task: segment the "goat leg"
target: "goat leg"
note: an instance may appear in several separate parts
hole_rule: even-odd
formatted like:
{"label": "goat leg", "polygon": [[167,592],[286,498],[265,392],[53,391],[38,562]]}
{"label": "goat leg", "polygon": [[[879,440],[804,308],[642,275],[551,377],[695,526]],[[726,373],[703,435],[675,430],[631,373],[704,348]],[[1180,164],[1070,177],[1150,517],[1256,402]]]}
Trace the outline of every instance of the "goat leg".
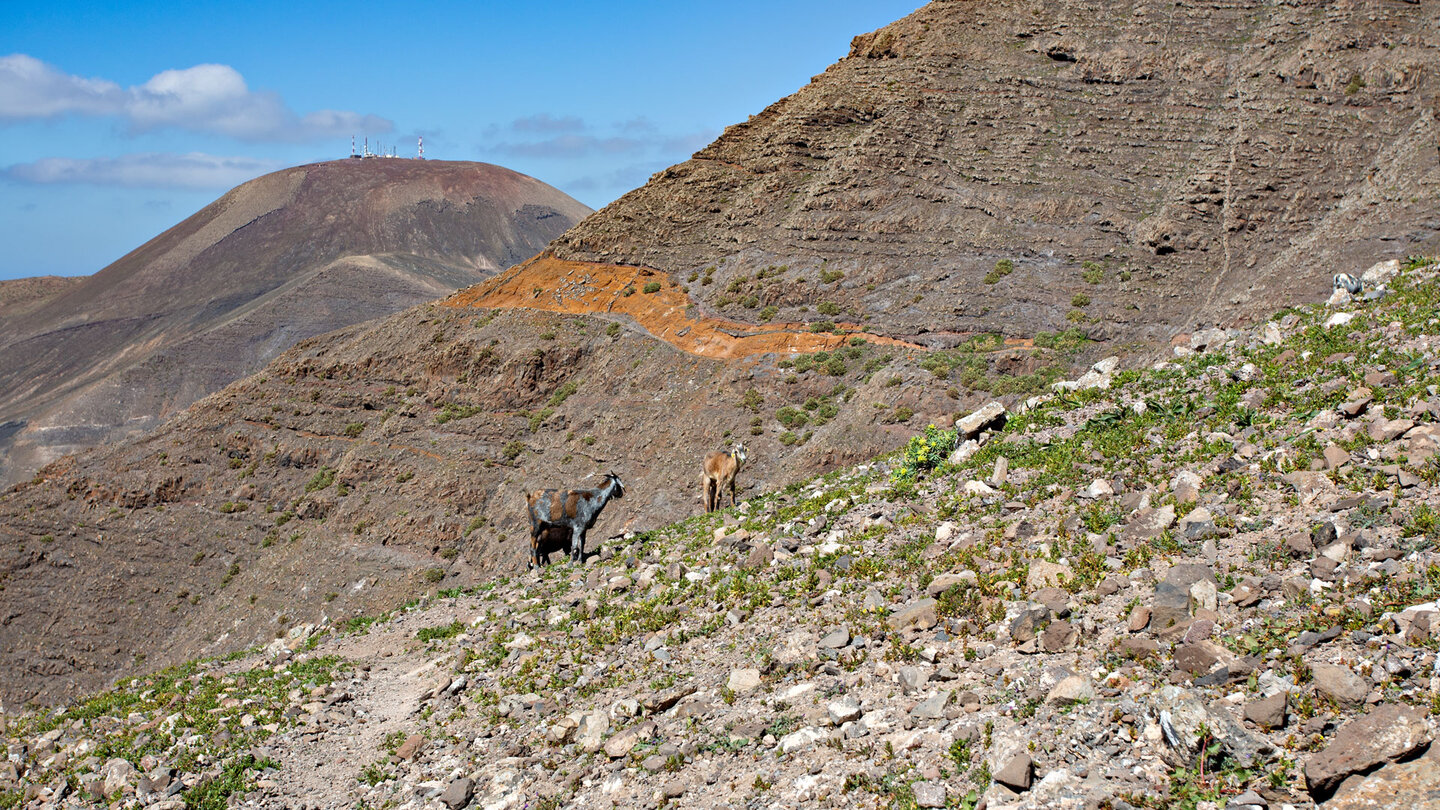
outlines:
{"label": "goat leg", "polygon": [[571,547],[571,557],[572,561],[578,563],[583,562],[585,531],[582,529],[576,529],[573,533]]}

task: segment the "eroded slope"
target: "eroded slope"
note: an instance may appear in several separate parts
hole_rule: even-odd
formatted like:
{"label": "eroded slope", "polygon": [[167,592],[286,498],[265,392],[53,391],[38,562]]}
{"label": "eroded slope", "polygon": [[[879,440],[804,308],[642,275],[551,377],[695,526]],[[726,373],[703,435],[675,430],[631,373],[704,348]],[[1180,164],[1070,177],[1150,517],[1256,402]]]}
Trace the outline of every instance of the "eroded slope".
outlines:
{"label": "eroded slope", "polygon": [[822,304],[888,335],[945,345],[970,332],[996,331],[1018,338],[1078,325],[1093,339],[1162,341],[1197,324],[1231,324],[1322,293],[1335,272],[1356,272],[1376,260],[1434,250],[1440,227],[1431,191],[1439,180],[1433,100],[1440,40],[1428,5],[1393,2],[1379,4],[934,2],[901,21],[854,40],[850,54],[792,95],[727,130],[717,141],[576,226],[551,247],[558,258],[654,267],[688,288],[708,313],[754,322],[768,306],[781,321],[815,320]]}

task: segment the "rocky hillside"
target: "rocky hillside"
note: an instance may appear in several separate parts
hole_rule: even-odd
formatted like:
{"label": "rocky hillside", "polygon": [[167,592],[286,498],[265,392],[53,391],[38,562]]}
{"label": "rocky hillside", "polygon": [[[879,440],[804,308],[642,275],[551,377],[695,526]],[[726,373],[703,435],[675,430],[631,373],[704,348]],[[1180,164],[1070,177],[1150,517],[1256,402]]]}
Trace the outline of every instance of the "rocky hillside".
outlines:
{"label": "rocky hillside", "polygon": [[1198,325],[1232,325],[1322,294],[1335,272],[1359,272],[1375,260],[1438,250],[1440,226],[1430,190],[1440,182],[1434,100],[1440,53],[1432,9],[1424,3],[1328,4],[1241,2],[1160,3],[978,2],[941,0],[853,43],[850,54],[797,92],[727,130],[717,141],[576,226],[550,248],[558,259],[653,267],[686,287],[708,313],[751,322],[839,319],[861,322],[886,335],[945,347],[977,331],[1021,338],[1077,326],[1095,340],[1157,342]]}
{"label": "rocky hillside", "polygon": [[50,299],[78,284],[83,283],[83,279],[75,277],[46,276],[0,281],[0,304],[7,318],[17,317],[43,304]]}
{"label": "rocky hillside", "polygon": [[[205,653],[243,648],[327,613],[390,608],[438,581],[469,584],[522,567],[529,556],[522,492],[539,487],[585,486],[589,476],[614,470],[624,478],[629,495],[605,511],[594,539],[693,515],[699,508],[699,462],[705,453],[739,440],[750,446],[752,463],[739,478],[744,490],[796,480],[894,448],[925,420],[940,419],[959,408],[960,386],[939,377],[962,365],[977,386],[1044,386],[1077,347],[1067,343],[1014,358],[986,343],[942,357],[870,343],[863,334],[800,331],[793,339],[809,353],[713,358],[681,350],[647,334],[626,314],[582,315],[473,307],[461,296],[298,344],[258,374],[211,395],[143,439],[56,462],[0,499],[0,695],[9,705],[97,688],[128,668],[148,669]],[[1044,370],[1014,378],[987,372],[991,360],[1013,370],[1048,362]],[[666,301],[663,291],[635,293],[626,300]]]}
{"label": "rocky hillside", "polygon": [[583,566],[566,563],[468,588],[437,585],[426,597],[380,615],[341,615],[286,630],[262,648],[165,670],[58,709],[25,711],[6,722],[10,756],[0,767],[4,806],[292,807],[555,808],[703,806],[1245,808],[1426,807],[1440,787],[1436,600],[1440,579],[1440,263],[1421,260],[1375,266],[1366,299],[1292,309],[1255,328],[1198,331],[1148,369],[1118,371],[1111,361],[1008,409],[997,403],[912,436],[901,452],[751,497],[737,508],[607,539]]}
{"label": "rocky hillside", "polygon": [[590,211],[586,207],[543,183],[499,167],[479,163],[397,160],[345,160],[288,169],[248,182],[93,276],[45,284],[40,279],[6,283],[0,290],[5,312],[0,334],[0,484],[19,482],[60,455],[151,429],[197,400],[256,370],[297,341],[444,296],[529,256]]}
{"label": "rocky hillside", "polygon": [[[322,617],[387,610],[433,587],[464,587],[519,570],[527,556],[521,494],[530,487],[580,487],[595,474],[620,473],[631,493],[603,514],[593,540],[664,526],[698,511],[698,459],[739,440],[752,450],[740,485],[761,493],[895,449],[927,421],[942,423],[993,398],[1010,407],[1106,355],[1132,366],[1195,326],[1251,320],[1287,300],[1321,298],[1331,273],[1436,246],[1434,115],[1425,101],[1435,61],[1432,14],[1411,3],[1316,8],[1247,3],[1176,7],[940,2],[855,43],[852,55],[698,154],[571,229],[545,252],[439,302],[300,343],[254,375],[211,395],[145,438],[57,462],[0,497],[0,686],[6,704],[57,699],[197,656],[235,652]],[[476,251],[491,222],[532,234],[564,218],[524,205],[493,216],[458,200],[474,186],[347,173],[432,171],[415,161],[348,161],[262,178],[252,205],[238,192],[173,233],[212,266],[191,320],[231,311],[227,321],[134,372],[169,397],[189,396],[175,358],[227,358],[208,367],[232,370],[244,344],[225,333],[260,307],[249,280],[274,255],[413,273],[491,270]],[[92,361],[59,352],[90,329],[78,318],[68,332],[0,352],[8,373],[44,361],[43,374]],[[129,407],[136,395],[95,384],[71,425],[103,423],[89,407]],[[319,222],[321,207],[277,202],[322,186],[357,217]],[[297,306],[365,297],[358,275],[320,270],[306,282],[344,284],[347,297],[304,293]],[[139,310],[103,322],[138,340],[152,322]],[[117,285],[105,301],[138,301]]]}

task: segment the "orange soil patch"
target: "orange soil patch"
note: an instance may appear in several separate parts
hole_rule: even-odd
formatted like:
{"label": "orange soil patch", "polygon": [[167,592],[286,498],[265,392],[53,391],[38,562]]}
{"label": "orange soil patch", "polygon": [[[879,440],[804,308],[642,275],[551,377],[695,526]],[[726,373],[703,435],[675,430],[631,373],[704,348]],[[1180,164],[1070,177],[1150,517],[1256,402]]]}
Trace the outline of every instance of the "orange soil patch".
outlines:
{"label": "orange soil patch", "polygon": [[[807,353],[834,349],[844,344],[851,335],[860,335],[870,343],[924,349],[917,345],[860,331],[852,325],[840,324],[847,334],[811,333],[804,324],[752,324],[698,315],[694,302],[660,271],[641,267],[560,260],[545,252],[493,278],[451,295],[441,305],[458,308],[520,308],[572,314],[625,314],[654,336],[694,355],[720,359],[733,359],[768,353]],[[646,284],[660,282],[661,290],[651,293],[642,292]]]}

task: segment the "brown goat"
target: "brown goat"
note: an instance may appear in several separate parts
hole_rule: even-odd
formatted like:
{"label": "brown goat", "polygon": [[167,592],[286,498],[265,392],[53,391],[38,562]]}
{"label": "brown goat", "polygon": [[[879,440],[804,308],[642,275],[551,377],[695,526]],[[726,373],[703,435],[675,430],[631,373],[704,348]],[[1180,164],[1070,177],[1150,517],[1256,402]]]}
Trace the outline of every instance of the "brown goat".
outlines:
{"label": "brown goat", "polygon": [[550,526],[543,529],[538,537],[532,536],[532,566],[538,558],[542,558],[547,565],[551,550],[559,548],[568,554],[572,535],[570,528],[566,526]]}
{"label": "brown goat", "polygon": [[732,453],[712,452],[704,457],[704,471],[702,475],[702,490],[706,511],[710,512],[718,509],[723,498],[723,490],[728,487],[730,494],[732,507],[736,505],[736,477],[747,457],[746,450],[743,444],[736,444]]}

